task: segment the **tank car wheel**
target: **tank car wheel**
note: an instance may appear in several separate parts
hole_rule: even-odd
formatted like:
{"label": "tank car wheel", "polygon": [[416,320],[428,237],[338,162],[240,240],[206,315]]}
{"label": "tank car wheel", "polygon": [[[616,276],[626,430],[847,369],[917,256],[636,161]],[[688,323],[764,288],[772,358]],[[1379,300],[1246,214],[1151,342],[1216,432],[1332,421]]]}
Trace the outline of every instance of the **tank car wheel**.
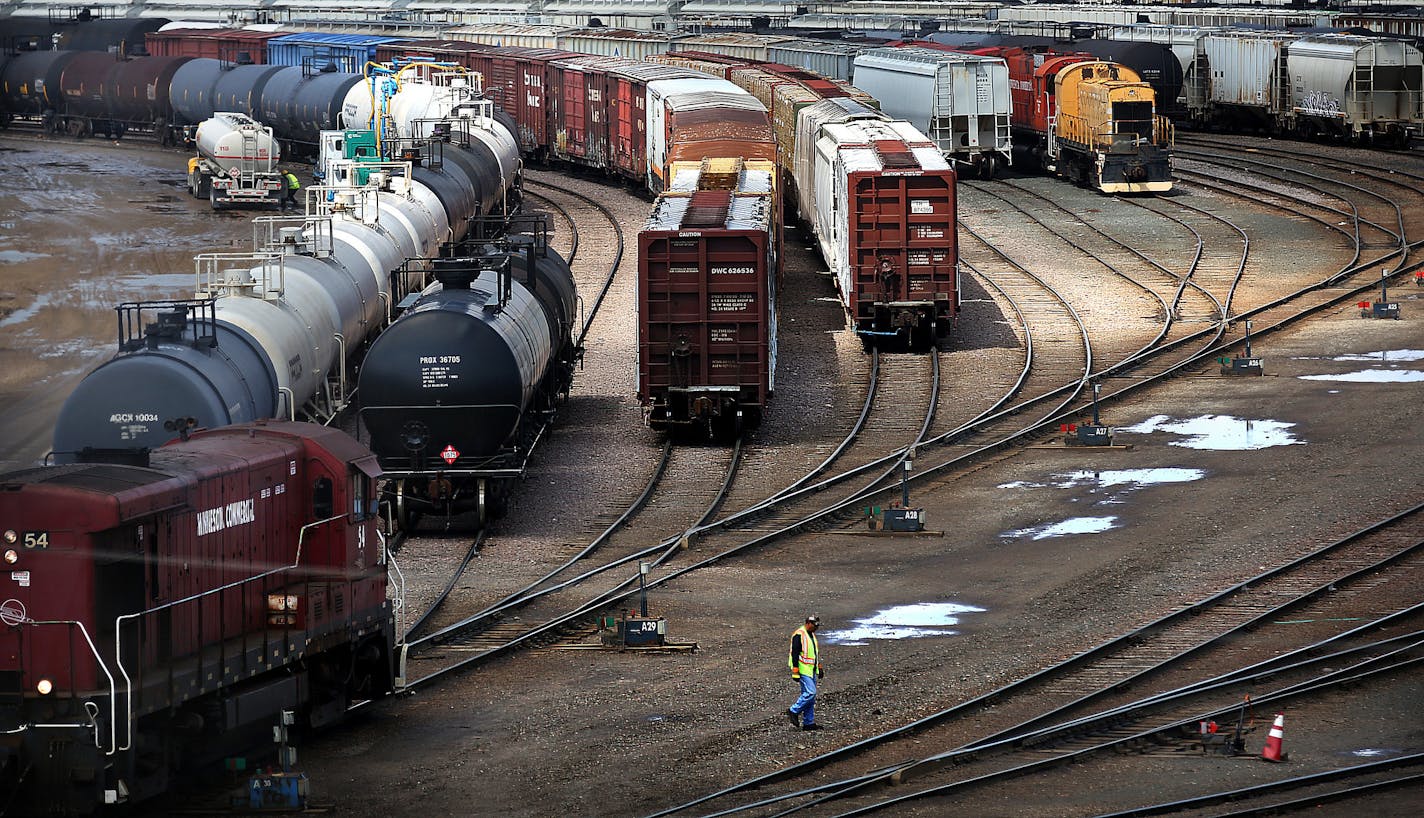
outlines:
{"label": "tank car wheel", "polygon": [[477,481],[477,495],[475,512],[476,514],[476,523],[479,528],[485,527],[489,521],[490,517],[490,498],[488,488],[488,481],[482,478]]}
{"label": "tank car wheel", "polygon": [[408,481],[402,480],[396,483],[394,506],[395,514],[395,523],[398,531],[411,532],[418,523],[420,518],[420,513],[413,508],[413,504],[407,495],[409,491]]}

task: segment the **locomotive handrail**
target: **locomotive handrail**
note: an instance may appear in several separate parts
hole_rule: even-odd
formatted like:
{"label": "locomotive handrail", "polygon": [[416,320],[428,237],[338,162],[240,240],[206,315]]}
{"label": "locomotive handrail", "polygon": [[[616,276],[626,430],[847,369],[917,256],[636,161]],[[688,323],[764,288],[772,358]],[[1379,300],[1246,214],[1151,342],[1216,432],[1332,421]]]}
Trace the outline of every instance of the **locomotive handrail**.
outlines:
{"label": "locomotive handrail", "polygon": [[[111,755],[118,750],[131,749],[133,736],[133,681],[123,663],[121,646],[122,638],[122,626],[125,620],[135,620],[146,615],[205,598],[240,586],[299,568],[305,536],[309,529],[351,516],[343,513],[303,525],[299,530],[296,552],[292,564],[278,567],[262,573],[140,611],[115,617],[115,655],[116,665],[125,682],[126,734],[124,746],[113,749],[106,754]],[[110,698],[113,703],[113,721],[117,723],[117,695]]]}
{"label": "locomotive handrail", "polygon": [[[116,750],[117,736],[116,709],[117,689],[115,679],[82,622],[75,620],[28,620],[20,624],[27,625],[70,625],[78,628],[83,636],[99,666],[109,681],[111,712],[110,726],[111,730],[110,741],[110,749],[106,751],[105,755],[113,755]],[[103,749],[99,735],[99,726],[96,720],[87,725],[81,723],[67,724],[30,724],[21,726],[13,730],[7,730],[4,734],[14,734],[38,727],[42,728],[57,727],[73,728],[92,727],[95,737],[96,748]]]}
{"label": "locomotive handrail", "polygon": [[393,576],[393,582],[396,598],[392,601],[396,614],[396,644],[401,645],[406,641],[405,637],[406,631],[404,627],[405,613],[405,578],[395,559],[394,553],[390,551],[386,536],[377,528],[377,534],[388,568],[388,576]]}

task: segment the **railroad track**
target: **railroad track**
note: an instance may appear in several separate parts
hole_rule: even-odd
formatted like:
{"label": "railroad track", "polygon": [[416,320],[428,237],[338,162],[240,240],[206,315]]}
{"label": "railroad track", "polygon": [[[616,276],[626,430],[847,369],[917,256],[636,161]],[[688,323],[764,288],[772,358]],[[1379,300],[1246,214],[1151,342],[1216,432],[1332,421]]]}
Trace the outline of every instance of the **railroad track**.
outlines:
{"label": "railroad track", "polygon": [[1424,764],[1424,754],[1415,753],[1396,758],[1295,777],[1267,784],[1221,791],[1186,799],[1101,814],[1097,818],[1138,818],[1208,809],[1215,818],[1244,818],[1248,816],[1273,816],[1322,807],[1336,802],[1351,801],[1399,789],[1424,787],[1424,773],[1417,769]]}
{"label": "railroad track", "polygon": [[[644,521],[652,531],[662,532],[695,509],[696,515],[681,521],[686,528],[702,524],[718,510],[736,474],[742,448],[740,442],[731,449],[664,446],[661,460],[644,492],[610,527],[569,559],[490,606],[406,643],[409,690],[420,688],[450,674],[524,646],[548,645],[574,634],[588,634],[593,616],[630,596],[638,584],[640,561],[655,566],[668,558],[678,546],[629,533],[630,524],[648,513],[653,519]],[[688,486],[709,482],[710,476],[723,475],[712,491],[690,492]],[[705,509],[688,500],[700,494],[706,501]]]}
{"label": "railroad track", "polygon": [[[1417,604],[1417,570],[1424,562],[1424,508],[1423,504],[1169,614],[1020,681],[840,749],[655,813],[659,816],[678,814],[783,814],[853,796],[880,806],[904,800],[905,796],[885,797],[875,786],[953,777],[917,794],[922,796],[980,784],[1131,742],[1180,745],[1184,727],[1206,718],[1228,720],[1234,708],[1221,706],[1222,697],[1268,683],[1276,687],[1276,697],[1252,697],[1265,704],[1308,693],[1322,683],[1336,684],[1374,667],[1424,661],[1424,605]],[[1305,605],[1325,611],[1369,612],[1355,628],[1320,639],[1292,639],[1268,628],[1253,637],[1252,632],[1287,612],[1299,615]],[[1379,593],[1384,579],[1402,577],[1392,595]],[[1381,640],[1380,628],[1413,629]],[[1203,679],[1201,667],[1228,669]],[[1051,759],[1023,759],[1033,753],[1050,753]],[[1132,686],[1151,692],[1135,699]]]}

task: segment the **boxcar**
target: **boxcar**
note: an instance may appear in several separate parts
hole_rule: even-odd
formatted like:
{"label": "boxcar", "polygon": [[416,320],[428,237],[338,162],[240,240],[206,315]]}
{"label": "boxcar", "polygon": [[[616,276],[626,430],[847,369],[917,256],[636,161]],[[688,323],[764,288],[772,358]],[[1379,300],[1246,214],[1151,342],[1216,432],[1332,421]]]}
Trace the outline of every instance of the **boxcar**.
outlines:
{"label": "boxcar", "polygon": [[638,393],[651,428],[727,437],[759,421],[774,388],[776,333],[777,213],[773,161],[711,160],[675,168],[669,191],[659,196],[639,238],[639,282]]}
{"label": "boxcar", "polygon": [[213,29],[168,29],[148,34],[146,40],[148,54],[155,56],[179,56],[216,59],[235,64],[267,64],[267,41],[284,35],[279,33],[227,28]]}
{"label": "boxcar", "polygon": [[811,223],[823,256],[835,279],[853,327],[868,345],[879,339],[895,339],[912,349],[922,349],[948,337],[959,308],[956,175],[938,149],[906,121],[894,121],[849,99],[833,99],[804,110],[799,118],[795,162],[801,216]]}

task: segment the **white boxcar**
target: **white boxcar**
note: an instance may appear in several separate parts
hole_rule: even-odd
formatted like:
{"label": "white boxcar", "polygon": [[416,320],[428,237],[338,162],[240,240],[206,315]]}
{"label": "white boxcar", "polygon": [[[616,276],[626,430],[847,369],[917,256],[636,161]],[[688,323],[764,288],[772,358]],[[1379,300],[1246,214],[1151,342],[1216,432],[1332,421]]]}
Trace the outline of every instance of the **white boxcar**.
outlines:
{"label": "white boxcar", "polygon": [[559,36],[569,30],[560,26],[536,25],[481,24],[448,29],[442,36],[446,39],[474,42],[500,47],[520,47],[558,49]]}
{"label": "white boxcar", "polygon": [[837,283],[844,306],[856,316],[853,300],[857,291],[854,266],[850,257],[853,244],[850,207],[847,203],[852,175],[868,172],[896,173],[883,165],[883,158],[875,146],[877,142],[903,142],[919,165],[917,173],[951,170],[950,164],[926,136],[908,122],[893,119],[848,99],[833,99],[803,108],[798,118],[794,174],[798,184],[797,194],[801,215],[811,225],[823,257]]}
{"label": "white boxcar", "polygon": [[1291,112],[1296,129],[1305,134],[1326,133],[1354,138],[1403,142],[1424,124],[1424,59],[1416,46],[1398,40],[1346,35],[1324,35],[1301,38],[1288,44],[1287,54],[1290,76]]}
{"label": "white boxcar", "polygon": [[768,48],[773,45],[797,38],[786,36],[762,35],[746,33],[723,33],[719,34],[701,34],[676,37],[671,51],[697,51],[717,54],[747,60],[768,61]]}
{"label": "white boxcar", "polygon": [[1289,101],[1287,94],[1286,45],[1293,39],[1292,35],[1276,33],[1246,33],[1210,34],[1201,40],[1208,66],[1210,81],[1200,108],[1191,112],[1195,118],[1220,121],[1235,116],[1265,124],[1277,122],[1288,109]]}
{"label": "white boxcar", "polygon": [[931,139],[950,160],[970,166],[981,178],[992,178],[997,168],[1011,163],[1011,102],[1007,64],[1000,58],[938,51],[924,48],[883,48],[869,50],[856,57],[856,86],[880,100],[881,109],[894,118],[907,120]]}

